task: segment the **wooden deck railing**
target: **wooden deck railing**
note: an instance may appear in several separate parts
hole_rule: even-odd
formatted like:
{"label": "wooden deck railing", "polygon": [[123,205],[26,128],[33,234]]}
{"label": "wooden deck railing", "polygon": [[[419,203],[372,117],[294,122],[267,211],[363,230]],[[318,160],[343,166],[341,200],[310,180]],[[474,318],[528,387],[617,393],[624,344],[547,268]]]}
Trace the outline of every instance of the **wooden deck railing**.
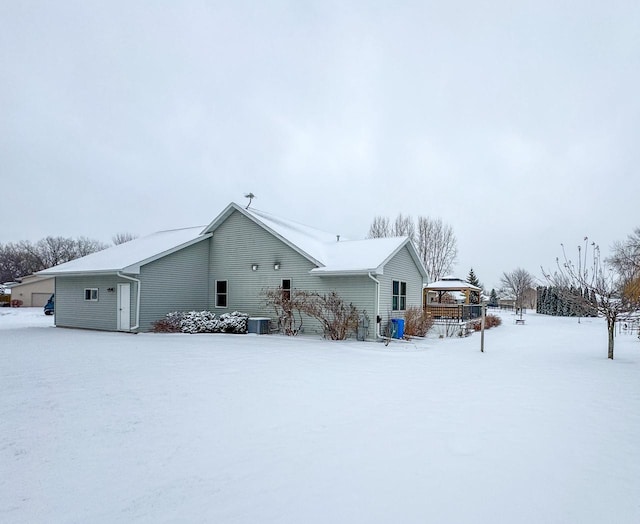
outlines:
{"label": "wooden deck railing", "polygon": [[481,317],[481,305],[445,304],[429,304],[424,307],[435,321],[442,320],[448,320],[465,321]]}

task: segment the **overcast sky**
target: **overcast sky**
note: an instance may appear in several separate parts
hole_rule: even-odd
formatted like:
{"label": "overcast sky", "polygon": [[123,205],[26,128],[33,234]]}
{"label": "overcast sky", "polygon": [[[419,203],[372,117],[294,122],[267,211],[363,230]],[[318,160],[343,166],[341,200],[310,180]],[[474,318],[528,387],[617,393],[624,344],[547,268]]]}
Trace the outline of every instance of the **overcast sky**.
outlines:
{"label": "overcast sky", "polygon": [[471,266],[485,287],[498,287],[501,273],[521,267],[540,277],[540,266],[552,267],[563,243],[573,251],[586,235],[600,244],[604,252],[639,226],[640,94],[640,2],[487,1],[394,2],[292,1],[257,2],[4,1],[0,18],[0,173],[3,195],[0,243],[40,239],[46,236],[87,237],[110,243],[115,233],[147,234],[155,231],[209,223],[231,200],[244,204],[247,191],[258,196],[251,206],[351,238],[364,238],[374,215],[410,214],[441,218],[456,234],[459,253],[455,274],[465,279]]}

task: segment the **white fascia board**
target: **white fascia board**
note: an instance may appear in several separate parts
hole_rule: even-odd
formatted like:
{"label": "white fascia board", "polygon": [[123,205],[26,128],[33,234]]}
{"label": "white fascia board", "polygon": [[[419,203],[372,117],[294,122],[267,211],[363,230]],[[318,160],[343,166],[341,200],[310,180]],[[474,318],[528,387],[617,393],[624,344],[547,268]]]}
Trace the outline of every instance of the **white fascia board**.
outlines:
{"label": "white fascia board", "polygon": [[85,271],[68,271],[50,272],[46,273],[46,277],[62,277],[91,276],[115,275],[120,270],[116,269],[109,269],[107,270]]}
{"label": "white fascia board", "polygon": [[201,234],[213,233],[214,230],[231,215],[233,211],[237,210],[241,210],[241,207],[233,202],[231,202],[209,225],[204,228]]}
{"label": "white fascia board", "polygon": [[315,268],[309,271],[309,274],[317,276],[322,277],[349,276],[366,276],[370,274],[373,275],[380,275],[384,274],[384,270],[381,267],[373,269],[347,270],[335,270],[320,268]]}

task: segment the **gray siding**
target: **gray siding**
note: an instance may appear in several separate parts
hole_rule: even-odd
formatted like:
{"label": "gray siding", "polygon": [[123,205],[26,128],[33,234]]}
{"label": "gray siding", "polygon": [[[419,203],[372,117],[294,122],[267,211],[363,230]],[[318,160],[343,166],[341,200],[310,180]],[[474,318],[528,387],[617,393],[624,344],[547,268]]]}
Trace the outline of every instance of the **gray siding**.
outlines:
{"label": "gray siding", "polygon": [[[374,323],[375,283],[366,276],[348,277],[319,277],[308,273],[315,265],[279,239],[238,212],[234,212],[214,233],[211,245],[210,293],[209,308],[219,314],[236,310],[247,313],[252,316],[266,316],[271,318],[275,316],[274,311],[266,306],[265,301],[260,292],[265,289],[280,287],[282,279],[291,279],[293,288],[324,293],[335,290],[348,303],[352,303],[361,311],[365,309]],[[228,308],[215,308],[215,280],[228,280]],[[321,333],[320,325],[312,319],[304,319],[305,334]],[[274,270],[274,262],[280,262],[280,270]],[[251,264],[258,264],[258,271],[252,271]]]}
{"label": "gray siding", "polygon": [[[209,297],[208,278],[210,240],[203,240],[193,245],[159,259],[143,266],[139,277],[141,284],[140,331],[150,331],[154,322],[164,317],[167,313],[176,311],[202,310],[207,309]],[[132,296],[132,308],[135,309],[135,296]]]}
{"label": "gray siding", "polygon": [[417,307],[422,307],[422,300],[423,278],[411,255],[407,246],[405,246],[384,266],[384,274],[379,276],[380,286],[380,314],[383,320],[383,325],[390,318],[404,318],[404,311],[392,311],[392,281],[397,280],[407,282],[407,308],[414,306]]}
{"label": "gray siding", "polygon": [[[132,297],[132,326],[134,321],[135,305],[134,300],[136,289],[135,283],[110,275],[112,276],[55,277],[55,325],[59,327],[69,327],[115,331],[117,327],[117,283],[131,283]],[[84,292],[85,288],[98,288],[98,301],[84,301]],[[115,291],[107,291],[112,287]]]}
{"label": "gray siding", "polygon": [[[267,289],[280,287],[283,279],[290,279],[294,289],[325,293],[336,291],[347,304],[352,303],[361,312],[366,312],[370,320],[369,338],[375,337],[377,290],[375,282],[366,275],[348,276],[320,276],[308,273],[316,266],[294,249],[236,210],[216,229],[212,237],[147,264],[140,269],[141,292],[139,330],[147,331],[168,312],[208,309],[220,314],[239,310],[252,316],[274,317],[275,313],[266,303],[262,292]],[[117,330],[117,291],[106,291],[109,287],[117,290],[117,283],[131,283],[131,326],[135,325],[137,284],[133,281],[112,276],[56,277],[56,303],[55,322],[57,326],[110,330]],[[392,311],[392,280],[407,282],[407,307],[422,305],[422,277],[406,245],[386,264],[383,275],[375,276],[380,283],[378,311],[385,324],[388,318],[404,316],[402,311]],[[228,281],[227,308],[215,308],[215,280]],[[312,319],[304,318],[304,330],[305,334],[322,333],[320,324]],[[99,300],[95,302],[84,301],[84,288],[99,288]],[[281,266],[279,270],[273,269],[276,262]],[[254,264],[258,265],[258,271],[251,270]]]}
{"label": "gray siding", "polygon": [[[208,304],[208,294],[209,240],[204,240],[198,243],[154,261],[142,267],[140,275],[135,276],[141,283],[139,331],[149,331],[153,323],[170,311],[199,310],[206,309]],[[61,327],[70,327],[117,331],[117,283],[127,283],[131,285],[130,311],[130,326],[136,325],[136,313],[137,283],[128,279],[120,278],[115,275],[102,276],[56,277],[55,325]],[[84,301],[84,292],[85,288],[98,288],[98,302]],[[115,291],[107,291],[110,287]]]}

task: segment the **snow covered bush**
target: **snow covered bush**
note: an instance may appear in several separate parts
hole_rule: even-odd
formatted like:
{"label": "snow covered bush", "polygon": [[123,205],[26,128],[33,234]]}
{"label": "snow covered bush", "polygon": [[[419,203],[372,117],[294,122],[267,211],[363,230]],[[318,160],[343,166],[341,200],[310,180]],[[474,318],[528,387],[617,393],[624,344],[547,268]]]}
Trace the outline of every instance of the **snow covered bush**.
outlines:
{"label": "snow covered bush", "polygon": [[238,334],[247,332],[248,315],[240,312],[234,311],[235,312],[222,314],[219,319],[218,326],[219,331],[225,333],[234,333]]}
{"label": "snow covered bush", "polygon": [[181,331],[185,333],[195,334],[196,333],[212,333],[219,332],[218,326],[219,322],[215,317],[215,313],[208,311],[192,311],[184,314],[181,323]]}
{"label": "snow covered bush", "polygon": [[247,314],[235,311],[231,313],[224,313],[217,319],[215,313],[208,311],[192,311],[188,312],[175,312],[169,313],[162,319],[153,324],[153,332],[178,332],[194,334],[199,333],[235,333],[239,334],[247,332],[248,316]]}

